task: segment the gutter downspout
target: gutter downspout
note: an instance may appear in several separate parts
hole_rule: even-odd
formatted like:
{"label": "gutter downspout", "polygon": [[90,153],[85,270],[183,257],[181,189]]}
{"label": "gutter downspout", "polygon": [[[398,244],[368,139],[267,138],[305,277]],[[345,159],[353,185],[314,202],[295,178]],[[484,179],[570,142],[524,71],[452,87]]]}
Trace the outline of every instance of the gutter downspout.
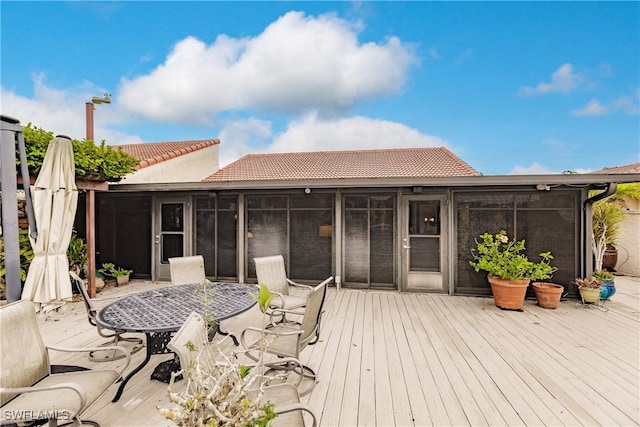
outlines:
{"label": "gutter downspout", "polygon": [[617,191],[617,183],[608,183],[606,189],[602,192],[585,200],[583,205],[582,236],[582,240],[581,244],[582,250],[582,255],[580,273],[582,277],[587,277],[587,271],[591,272],[591,268],[588,263],[587,256],[589,254],[593,255],[589,249],[591,246],[592,223],[587,221],[591,216],[587,214],[592,212],[591,206],[596,202],[612,195]]}

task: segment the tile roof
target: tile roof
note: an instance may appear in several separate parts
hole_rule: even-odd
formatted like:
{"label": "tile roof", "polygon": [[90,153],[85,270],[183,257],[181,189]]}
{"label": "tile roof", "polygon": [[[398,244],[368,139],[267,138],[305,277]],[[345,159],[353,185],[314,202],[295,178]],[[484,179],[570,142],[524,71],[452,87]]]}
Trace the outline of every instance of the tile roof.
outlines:
{"label": "tile roof", "polygon": [[203,149],[211,146],[220,144],[220,139],[211,139],[207,140],[196,140],[190,141],[166,142],[119,145],[113,147],[122,149],[129,154],[134,156],[140,160],[140,164],[137,167],[138,170],[176,157]]}
{"label": "tile roof", "polygon": [[328,179],[371,178],[396,177],[398,178],[421,177],[477,176],[482,175],[442,146],[423,148],[389,149],[353,151],[335,151],[256,154],[247,155],[223,168],[202,181],[208,182],[231,181],[260,181],[283,180]]}
{"label": "tile roof", "polygon": [[625,174],[640,173],[640,163],[634,163],[632,164],[615,167],[604,168],[598,171],[592,172],[598,174]]}

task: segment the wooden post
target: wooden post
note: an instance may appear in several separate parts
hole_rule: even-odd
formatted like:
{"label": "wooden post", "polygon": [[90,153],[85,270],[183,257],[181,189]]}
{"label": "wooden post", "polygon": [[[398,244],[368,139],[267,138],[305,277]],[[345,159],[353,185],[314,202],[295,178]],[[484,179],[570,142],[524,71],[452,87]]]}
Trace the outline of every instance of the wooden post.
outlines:
{"label": "wooden post", "polygon": [[95,241],[95,191],[91,189],[86,191],[86,227],[87,249],[87,266],[88,292],[90,297],[94,298],[96,294],[96,280]]}
{"label": "wooden post", "polygon": [[[87,267],[88,293],[90,298],[94,298],[96,294],[96,284],[95,275],[96,271],[95,264],[95,215],[94,211],[95,205],[95,193],[93,189],[86,190],[86,223],[87,257]],[[94,127],[93,118],[94,104],[91,102],[86,102],[86,139],[94,141]]]}

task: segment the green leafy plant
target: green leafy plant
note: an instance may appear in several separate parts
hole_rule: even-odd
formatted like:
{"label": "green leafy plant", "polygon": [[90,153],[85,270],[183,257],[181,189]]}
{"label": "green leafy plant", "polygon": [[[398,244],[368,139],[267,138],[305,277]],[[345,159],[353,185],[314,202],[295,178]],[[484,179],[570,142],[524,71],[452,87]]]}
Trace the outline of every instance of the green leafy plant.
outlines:
{"label": "green leafy plant", "polygon": [[610,280],[614,278],[613,274],[605,270],[596,270],[598,271],[594,271],[593,276],[596,280],[603,281]]}
{"label": "green leafy plant", "polygon": [[551,277],[556,268],[551,266],[550,261],[554,258],[549,251],[539,254],[541,261],[536,263],[529,260],[527,256],[522,253],[525,249],[525,240],[510,240],[505,231],[501,230],[498,234],[485,233],[480,236],[480,241],[476,240],[476,248],[472,250],[473,260],[468,263],[477,271],[486,271],[489,275],[508,280],[527,278],[533,280],[543,280]]}
{"label": "green leafy plant", "polygon": [[106,276],[117,277],[130,275],[134,271],[132,270],[125,269],[121,267],[117,267],[112,263],[103,263],[101,268],[97,271]]}
{"label": "green leafy plant", "polygon": [[71,237],[68,249],[67,250],[67,256],[69,264],[69,268],[81,277],[83,277],[87,260],[87,246],[83,239],[78,237],[75,231],[74,231]]}
{"label": "green leafy plant", "polygon": [[[140,160],[119,149],[109,146],[103,141],[97,145],[91,140],[74,140],[72,142],[74,154],[76,174],[79,177],[110,181],[118,181],[129,173],[134,172]],[[49,143],[54,137],[53,133],[34,126],[29,122],[23,129],[28,169],[31,175],[37,175],[41,167]],[[16,162],[19,166],[18,152],[16,148]]]}

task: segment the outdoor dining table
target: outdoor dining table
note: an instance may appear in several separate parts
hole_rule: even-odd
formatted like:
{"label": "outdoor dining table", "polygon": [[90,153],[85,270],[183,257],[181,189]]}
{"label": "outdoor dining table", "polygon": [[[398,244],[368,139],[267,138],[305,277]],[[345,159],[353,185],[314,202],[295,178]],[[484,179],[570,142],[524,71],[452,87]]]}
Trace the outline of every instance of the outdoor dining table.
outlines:
{"label": "outdoor dining table", "polygon": [[[186,284],[169,286],[128,295],[102,308],[97,315],[97,322],[101,327],[124,332],[137,332],[146,334],[146,358],[125,377],[112,401],[117,402],[121,396],[128,381],[148,363],[152,355],[171,353],[166,347],[173,335],[182,325],[193,311],[209,316],[216,324],[216,332],[229,336],[219,328],[220,321],[234,317],[250,309],[256,302],[249,292],[257,291],[253,285],[213,282],[204,285],[198,284]],[[236,345],[238,345],[236,336],[230,335]]]}

